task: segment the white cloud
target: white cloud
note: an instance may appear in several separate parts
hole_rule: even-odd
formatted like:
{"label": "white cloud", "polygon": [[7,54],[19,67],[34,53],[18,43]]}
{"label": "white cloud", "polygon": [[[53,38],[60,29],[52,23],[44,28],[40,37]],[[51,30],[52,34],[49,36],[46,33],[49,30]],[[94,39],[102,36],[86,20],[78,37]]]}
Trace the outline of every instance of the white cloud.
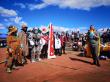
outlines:
{"label": "white cloud", "polygon": [[88,31],[88,27],[68,27],[56,26],[52,26],[54,27],[54,31],[58,32],[62,32],[62,31],[66,32],[67,31],[71,34],[72,31],[75,32],[79,31],[81,33],[86,33]]}
{"label": "white cloud", "polygon": [[46,7],[50,5],[57,6],[61,8],[66,8],[75,9],[86,10],[90,10],[91,8],[103,6],[110,6],[110,0],[42,0],[42,2],[43,3],[39,4],[34,5],[36,4],[30,4],[29,8],[32,10],[37,9],[41,9]]}
{"label": "white cloud", "polygon": [[6,9],[2,7],[0,7],[0,12],[1,16],[7,17],[16,16],[17,16],[17,14],[15,10],[10,9]]}
{"label": "white cloud", "polygon": [[102,28],[100,28],[96,31],[101,32],[106,32],[108,28],[106,27]]}
{"label": "white cloud", "polygon": [[39,9],[45,8],[47,5],[44,3],[40,4],[36,4],[38,5],[34,4],[28,4],[28,6],[30,10]]}
{"label": "white cloud", "polygon": [[23,21],[22,17],[17,16],[12,18],[7,18],[6,20],[6,18],[3,20],[9,24],[7,25],[12,24],[16,24],[21,26],[23,24],[27,25],[28,24],[24,21]]}
{"label": "white cloud", "polygon": [[6,21],[13,22],[17,24],[19,24],[22,19],[22,17],[17,16],[12,18],[6,19],[4,20]]}
{"label": "white cloud", "polygon": [[89,27],[80,27],[78,28],[81,33],[87,33],[89,29]]}
{"label": "white cloud", "polygon": [[16,3],[13,5],[18,6],[22,8],[26,8],[26,5],[22,3]]}
{"label": "white cloud", "polygon": [[9,20],[5,18],[4,21],[6,22],[10,21]]}
{"label": "white cloud", "polygon": [[[65,31],[63,32],[70,31],[75,31],[75,28],[72,28],[60,26],[53,25],[53,30],[56,32],[60,32]],[[41,25],[39,28],[41,29],[44,28],[48,28],[48,26]]]}
{"label": "white cloud", "polygon": [[19,24],[22,19],[22,17],[18,17],[18,15],[14,20],[15,23],[18,24]]}
{"label": "white cloud", "polygon": [[4,25],[0,23],[0,29],[6,29]]}
{"label": "white cloud", "polygon": [[[69,30],[69,28],[60,26],[53,26],[53,30],[56,32],[60,32],[65,31],[65,32]],[[48,29],[48,26],[42,25],[39,27],[41,30],[44,28]]]}
{"label": "white cloud", "polygon": [[60,32],[65,31],[66,32],[67,30],[68,32],[70,28],[59,26],[53,26],[55,32],[56,31]]}
{"label": "white cloud", "polygon": [[[72,31],[75,32],[80,31],[82,33],[86,33],[88,31],[88,27],[69,27],[59,26],[53,25],[53,28],[55,32],[62,32],[62,31],[66,32],[67,31],[71,33]],[[42,25],[39,27],[40,29],[44,28],[48,28],[48,26]]]}
{"label": "white cloud", "polygon": [[[10,9],[6,9],[0,6],[0,15],[4,17],[5,17],[4,20],[6,23],[6,24],[10,25],[8,24],[15,24],[19,25],[24,24],[28,24],[24,21],[23,21],[22,17],[18,16],[18,14],[16,13],[17,12],[11,9],[9,10]],[[22,7],[24,6],[22,5],[21,3]],[[17,5],[17,4],[16,3],[16,5]]]}

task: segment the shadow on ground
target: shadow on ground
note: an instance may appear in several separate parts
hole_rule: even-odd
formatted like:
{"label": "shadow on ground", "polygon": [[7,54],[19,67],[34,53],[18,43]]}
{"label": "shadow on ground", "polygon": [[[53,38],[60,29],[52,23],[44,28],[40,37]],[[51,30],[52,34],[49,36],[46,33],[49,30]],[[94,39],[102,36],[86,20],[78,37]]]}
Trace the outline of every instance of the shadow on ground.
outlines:
{"label": "shadow on ground", "polygon": [[71,59],[69,60],[75,61],[79,61],[85,63],[93,65],[92,64],[92,63],[88,61],[86,61],[81,59],[69,57]]}
{"label": "shadow on ground", "polygon": [[82,52],[77,55],[77,56],[81,57],[85,57],[85,54]]}

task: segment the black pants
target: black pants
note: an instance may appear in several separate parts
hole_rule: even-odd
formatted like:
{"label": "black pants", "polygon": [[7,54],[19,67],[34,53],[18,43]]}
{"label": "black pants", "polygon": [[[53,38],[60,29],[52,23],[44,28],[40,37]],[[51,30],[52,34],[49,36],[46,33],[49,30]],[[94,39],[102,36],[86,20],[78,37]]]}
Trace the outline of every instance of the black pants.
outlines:
{"label": "black pants", "polygon": [[94,64],[99,65],[99,59],[97,55],[97,45],[90,45],[91,55],[92,53],[93,62]]}
{"label": "black pants", "polygon": [[65,48],[66,44],[64,42],[61,49],[61,53],[65,54]]}
{"label": "black pants", "polygon": [[55,55],[57,55],[61,56],[61,49],[55,49]]}
{"label": "black pants", "polygon": [[42,47],[44,48],[41,50],[41,58],[47,58],[47,56],[48,44],[46,44]]}

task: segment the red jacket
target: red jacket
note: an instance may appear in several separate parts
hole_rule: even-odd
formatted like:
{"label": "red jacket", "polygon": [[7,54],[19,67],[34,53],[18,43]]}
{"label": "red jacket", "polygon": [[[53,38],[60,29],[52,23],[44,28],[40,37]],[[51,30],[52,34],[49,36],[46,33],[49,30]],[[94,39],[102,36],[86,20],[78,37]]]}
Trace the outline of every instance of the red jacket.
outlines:
{"label": "red jacket", "polygon": [[60,39],[61,41],[61,45],[64,45],[65,44],[67,40],[66,36],[62,35],[61,35]]}

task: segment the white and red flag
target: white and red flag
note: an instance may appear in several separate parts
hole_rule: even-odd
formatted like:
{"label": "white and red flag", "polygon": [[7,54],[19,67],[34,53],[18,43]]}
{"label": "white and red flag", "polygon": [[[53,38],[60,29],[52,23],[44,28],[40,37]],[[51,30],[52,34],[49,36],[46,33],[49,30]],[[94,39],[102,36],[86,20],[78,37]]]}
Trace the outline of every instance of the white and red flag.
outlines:
{"label": "white and red flag", "polygon": [[49,29],[49,37],[48,50],[48,59],[55,58],[56,58],[55,54],[54,53],[54,39],[53,28],[52,24],[50,24]]}

